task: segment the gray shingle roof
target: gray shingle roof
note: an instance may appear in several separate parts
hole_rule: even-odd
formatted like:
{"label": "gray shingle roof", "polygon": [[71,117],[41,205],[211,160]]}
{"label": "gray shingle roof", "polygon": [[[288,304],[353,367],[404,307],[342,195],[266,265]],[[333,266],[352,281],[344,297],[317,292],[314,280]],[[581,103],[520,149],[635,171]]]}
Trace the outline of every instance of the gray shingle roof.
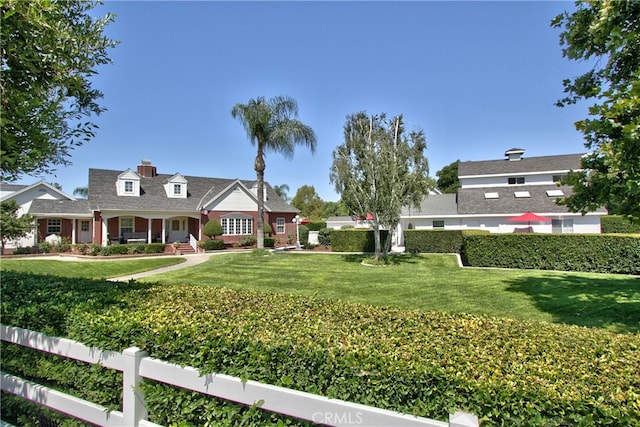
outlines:
{"label": "gray shingle roof", "polygon": [[565,171],[581,169],[581,158],[584,154],[568,154],[566,155],[559,155],[535,157],[523,157],[519,160],[515,161],[510,161],[506,159],[500,160],[472,161],[460,162],[458,166],[458,177],[492,174],[499,174],[522,173],[541,171]]}
{"label": "gray shingle roof", "polygon": [[[552,184],[550,185],[517,185],[506,187],[468,188],[458,190],[458,214],[516,214],[530,211],[538,213],[568,213],[568,208],[556,204],[557,197],[551,197],[546,194],[547,190],[562,190],[566,197],[573,193],[571,186],[558,187]],[[515,191],[527,191],[531,197],[521,198],[515,198]],[[498,193],[498,199],[485,199],[485,193]],[[603,208],[596,212],[606,212]]]}
{"label": "gray shingle roof", "polygon": [[423,199],[419,208],[407,207],[403,207],[401,213],[402,216],[406,216],[439,215],[457,215],[456,194],[430,194]]}
{"label": "gray shingle roof", "polygon": [[47,215],[73,215],[92,216],[92,211],[87,200],[82,199],[74,200],[64,200],[42,199],[34,199],[31,204],[29,211],[29,214],[42,216]]}
{"label": "gray shingle roof", "polygon": [[[163,186],[174,174],[159,174],[154,177],[140,177],[140,183],[141,193],[139,197],[127,196],[118,196],[116,190],[117,178],[123,171],[97,169],[89,169],[89,200],[92,209],[101,211],[112,210],[191,212],[196,211],[202,208],[202,203],[210,200],[237,180],[233,179],[212,178],[189,176],[184,176],[187,182],[187,198],[168,198]],[[288,204],[265,182],[265,186],[267,193],[266,209],[276,212],[298,212],[298,210]],[[250,190],[256,180],[239,180],[244,185]]]}

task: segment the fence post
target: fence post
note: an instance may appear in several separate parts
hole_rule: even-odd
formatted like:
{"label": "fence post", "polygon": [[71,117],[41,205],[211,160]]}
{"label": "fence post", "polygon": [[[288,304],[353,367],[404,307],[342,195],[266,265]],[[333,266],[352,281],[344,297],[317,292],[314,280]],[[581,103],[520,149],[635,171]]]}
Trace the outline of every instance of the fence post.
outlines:
{"label": "fence post", "polygon": [[464,412],[459,411],[453,414],[450,414],[449,419],[449,427],[479,427],[479,421],[477,416]]}
{"label": "fence post", "polygon": [[124,360],[123,379],[123,421],[125,426],[139,427],[139,420],[147,420],[147,412],[144,400],[144,395],[140,387],[141,377],[139,374],[139,369],[142,358],[146,357],[147,353],[136,347],[130,347],[123,351]]}

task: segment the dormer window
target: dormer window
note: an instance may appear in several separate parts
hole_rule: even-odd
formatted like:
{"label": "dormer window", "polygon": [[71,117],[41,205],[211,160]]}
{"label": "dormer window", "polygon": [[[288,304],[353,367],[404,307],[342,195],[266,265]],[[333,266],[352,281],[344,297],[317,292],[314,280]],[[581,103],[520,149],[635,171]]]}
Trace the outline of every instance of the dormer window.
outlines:
{"label": "dormer window", "polygon": [[164,185],[165,193],[168,198],[187,198],[187,180],[181,174],[177,173],[165,181]]}
{"label": "dormer window", "polygon": [[118,196],[131,196],[136,197],[140,195],[140,176],[135,172],[130,169],[122,173],[118,176],[116,184],[116,188]]}

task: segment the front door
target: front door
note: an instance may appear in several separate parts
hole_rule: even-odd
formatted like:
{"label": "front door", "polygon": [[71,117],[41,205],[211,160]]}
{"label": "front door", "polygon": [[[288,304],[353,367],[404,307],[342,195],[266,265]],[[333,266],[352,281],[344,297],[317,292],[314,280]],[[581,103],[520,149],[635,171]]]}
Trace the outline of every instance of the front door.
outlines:
{"label": "front door", "polygon": [[169,230],[167,243],[180,242],[188,242],[188,223],[187,218],[183,217],[173,218],[174,219],[169,220]]}
{"label": "front door", "polygon": [[90,220],[80,220],[78,236],[77,237],[77,243],[92,243],[92,229],[91,225],[92,221]]}

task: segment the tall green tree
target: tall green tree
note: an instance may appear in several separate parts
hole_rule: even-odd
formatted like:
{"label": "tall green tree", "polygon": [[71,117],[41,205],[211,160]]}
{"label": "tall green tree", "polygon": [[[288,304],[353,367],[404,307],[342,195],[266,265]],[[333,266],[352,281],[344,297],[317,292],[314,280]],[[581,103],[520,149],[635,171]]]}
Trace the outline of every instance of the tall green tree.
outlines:
{"label": "tall green tree", "polygon": [[314,186],[306,185],[302,185],[297,191],[291,202],[292,206],[300,210],[300,215],[311,220],[317,220],[321,219],[324,206],[324,202],[317,193]]}
{"label": "tall green tree", "polygon": [[86,199],[88,196],[88,187],[78,187],[74,189],[73,194],[74,196],[78,196]]}
{"label": "tall green tree", "polygon": [[[426,140],[422,130],[409,132],[405,130],[402,115],[388,119],[385,114],[368,116],[364,111],[348,116],[344,129],[344,142],[334,150],[330,179],[343,201],[352,213],[364,217],[368,213],[372,214],[375,239],[375,258],[379,259],[386,255],[391,245],[391,233],[399,223],[402,206],[417,206],[435,183],[428,176],[428,162],[424,154],[426,147]],[[383,247],[380,237],[380,226],[389,228],[390,233]]]}
{"label": "tall green tree", "polygon": [[576,122],[576,128],[585,135],[585,145],[591,152],[581,160],[584,171],[575,171],[569,174],[565,183],[573,186],[574,194],[561,201],[572,211],[586,213],[603,205],[635,222],[640,221],[640,1],[606,1],[576,1],[576,11],[559,15],[552,21],[552,26],[562,29],[560,39],[563,55],[571,60],[588,61],[595,65],[585,74],[564,81],[566,96],[556,104],[561,107],[582,100],[595,100],[593,106],[589,108],[589,118]]}
{"label": "tall green tree", "polygon": [[[268,100],[263,97],[251,99],[245,104],[236,104],[231,111],[232,117],[237,118],[243,125],[252,144],[257,145],[257,154],[253,165],[257,175],[257,194],[262,196],[264,185],[264,173],[266,168],[265,153],[271,151],[283,154],[287,158],[293,158],[295,145],[306,145],[314,154],[316,146],[316,136],[312,128],[298,120],[298,106],[296,101],[289,97],[277,96]],[[258,196],[257,247],[264,248],[264,198]]]}
{"label": "tall green tree", "polygon": [[341,199],[340,201],[335,202],[333,201],[328,201],[324,202],[322,217],[324,219],[334,216],[347,216],[350,214],[349,210]]}
{"label": "tall green tree", "polygon": [[444,167],[435,174],[438,178],[436,183],[438,189],[444,193],[456,193],[460,186],[458,175],[458,165],[461,160],[457,160]]}
{"label": "tall green tree", "polygon": [[0,39],[2,40],[0,70],[0,125],[1,131],[0,176],[3,180],[12,181],[24,174],[40,175],[54,171],[56,166],[70,164],[70,151],[88,141],[94,136],[97,126],[86,119],[93,114],[99,115],[105,109],[96,102],[103,94],[92,86],[91,77],[97,73],[97,66],[111,62],[106,51],[117,44],[103,35],[104,28],[115,18],[108,13],[103,19],[94,19],[90,14],[91,9],[97,5],[97,1],[67,0],[27,1],[23,0],[2,0],[0,4],[1,12]]}
{"label": "tall green tree", "polygon": [[1,246],[0,253],[4,255],[5,246],[8,241],[16,240],[25,237],[33,228],[33,222],[34,218],[30,215],[26,214],[20,215],[20,205],[19,207],[13,199],[9,201],[5,201],[0,204],[0,236]]}

